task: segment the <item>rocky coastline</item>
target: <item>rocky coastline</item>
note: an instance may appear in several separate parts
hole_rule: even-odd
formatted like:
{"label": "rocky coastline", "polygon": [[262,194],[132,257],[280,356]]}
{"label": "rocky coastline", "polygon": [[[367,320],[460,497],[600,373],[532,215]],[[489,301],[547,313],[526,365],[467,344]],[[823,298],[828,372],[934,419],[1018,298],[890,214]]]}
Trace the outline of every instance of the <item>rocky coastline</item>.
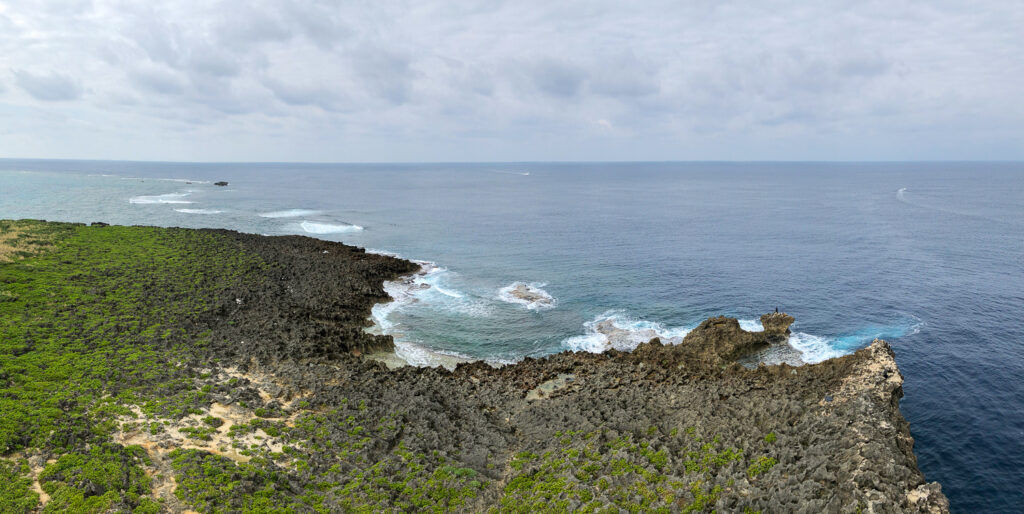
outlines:
{"label": "rocky coastline", "polygon": [[[917,466],[909,426],[898,410],[903,382],[890,345],[879,340],[852,355],[812,365],[743,367],[737,360],[772,345],[785,345],[792,317],[782,312],[762,315],[763,332],[745,332],[733,318],[708,318],[676,345],[655,339],[631,352],[563,353],[496,368],[481,362],[459,364],[455,369],[403,367],[395,370],[362,356],[395,348],[390,336],[366,333],[373,304],[389,301],[382,284],[418,270],[415,263],[340,244],[299,236],[269,237],[226,231],[0,221],[0,234],[36,234],[39,243],[15,249],[15,238],[0,239],[13,249],[0,267],[1,316],[9,327],[0,390],[26,407],[47,408],[46,431],[0,426],[0,476],[24,490],[18,505],[0,493],[0,506],[21,505],[19,513],[93,504],[97,512],[121,509],[152,512],[366,511],[801,512],[948,512],[948,504],[937,483],[927,483]],[[119,379],[99,380],[56,403],[17,388],[31,375],[20,359],[59,357],[73,347],[82,362],[105,362]],[[93,307],[114,320],[111,329],[136,335],[104,345],[83,316]],[[111,252],[145,243],[148,253],[186,258],[154,258],[142,272],[136,258],[112,266]],[[166,369],[136,368],[117,351],[142,348]],[[61,314],[43,322],[17,313],[59,305]],[[104,463],[107,478],[87,472],[92,461]],[[134,303],[117,308],[114,295],[130,295]],[[40,270],[63,280],[41,283]],[[60,331],[61,344],[42,344]],[[131,271],[134,283],[116,278]]]}

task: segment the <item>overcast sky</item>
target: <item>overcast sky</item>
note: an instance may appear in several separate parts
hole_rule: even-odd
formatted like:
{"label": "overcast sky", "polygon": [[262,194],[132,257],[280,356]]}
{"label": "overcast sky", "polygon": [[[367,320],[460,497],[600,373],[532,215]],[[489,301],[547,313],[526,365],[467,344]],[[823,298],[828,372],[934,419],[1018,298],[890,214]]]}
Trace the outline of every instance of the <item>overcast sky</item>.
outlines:
{"label": "overcast sky", "polygon": [[445,1],[276,1],[0,0],[0,157],[16,157],[212,161],[372,161],[1024,159],[1024,1],[749,1]]}

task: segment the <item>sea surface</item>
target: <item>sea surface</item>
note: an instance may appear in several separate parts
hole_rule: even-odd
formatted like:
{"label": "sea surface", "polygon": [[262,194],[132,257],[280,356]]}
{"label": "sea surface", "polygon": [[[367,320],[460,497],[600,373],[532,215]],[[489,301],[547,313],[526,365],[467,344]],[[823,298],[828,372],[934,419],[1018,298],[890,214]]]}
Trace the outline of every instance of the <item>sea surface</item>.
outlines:
{"label": "sea surface", "polygon": [[[81,161],[0,160],[0,218],[31,218],[81,222],[227,228],[270,235],[305,234],[423,261],[424,273],[405,283],[391,283],[387,289],[397,301],[374,308],[374,329],[396,336],[399,356],[418,365],[450,364],[463,359],[484,359],[497,364],[568,350],[630,349],[654,335],[676,342],[708,315],[737,316],[747,328],[758,328],[757,316],[776,308],[796,316],[791,353],[765,356],[766,360],[816,362],[855,351],[879,337],[891,341],[906,379],[901,409],[910,422],[920,466],[929,481],[938,480],[958,512],[1021,512],[1024,508],[1024,245],[1024,163],[741,163],[289,164],[201,164]],[[533,293],[532,303],[512,295],[515,288]]]}

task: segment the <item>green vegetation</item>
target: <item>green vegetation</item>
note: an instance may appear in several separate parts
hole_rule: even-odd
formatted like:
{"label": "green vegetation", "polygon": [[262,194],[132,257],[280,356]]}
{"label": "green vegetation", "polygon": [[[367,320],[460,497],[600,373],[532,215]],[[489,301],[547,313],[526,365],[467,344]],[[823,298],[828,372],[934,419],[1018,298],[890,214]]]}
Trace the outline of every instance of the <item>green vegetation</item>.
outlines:
{"label": "green vegetation", "polygon": [[267,471],[263,466],[247,463],[237,464],[229,459],[198,450],[185,450],[179,449],[169,453],[173,468],[177,473],[178,486],[176,495],[204,512],[214,513],[239,511],[256,512],[295,512],[302,504],[294,501],[289,493],[294,488],[295,478],[280,470]]}
{"label": "green vegetation", "polygon": [[748,474],[752,479],[763,473],[768,471],[777,464],[776,459],[766,456],[762,456],[754,463],[748,467]]}
{"label": "green vegetation", "polygon": [[248,266],[259,265],[209,234],[195,231],[130,227],[90,228],[76,225],[29,222],[0,222],[0,230],[39,231],[57,246],[49,252],[28,259],[0,265],[0,288],[15,300],[0,303],[0,402],[0,455],[30,447],[70,451],[88,442],[105,442],[115,427],[114,416],[130,413],[121,405],[142,404],[145,410],[175,419],[196,410],[207,400],[187,368],[167,365],[168,358],[179,360],[203,348],[202,334],[189,334],[185,327],[213,304],[215,296]]}
{"label": "green vegetation", "polygon": [[150,462],[144,449],[137,446],[125,447],[111,443],[93,447],[88,453],[76,453],[63,455],[53,464],[46,466],[39,477],[43,489],[52,498],[45,508],[45,512],[103,512],[119,508],[127,508],[137,512],[156,512],[160,508],[152,499],[143,497],[150,493],[150,482],[139,465]]}
{"label": "green vegetation", "polygon": [[521,452],[513,456],[509,466],[513,473],[508,479],[497,512],[512,512],[525,513],[536,511],[567,512],[574,509],[583,512],[617,512],[621,509],[632,512],[701,512],[713,507],[723,489],[723,484],[711,484],[718,469],[746,460],[742,449],[721,446],[716,438],[704,443],[691,427],[683,437],[674,429],[664,438],[650,428],[640,435],[629,434],[612,438],[604,431],[584,433],[573,431],[556,433],[561,449],[541,453]]}
{"label": "green vegetation", "polygon": [[[777,464],[772,455],[774,432],[745,449],[724,445],[717,438],[703,439],[695,428],[644,426],[631,433],[566,431],[510,455],[462,456],[467,447],[441,451],[436,436],[406,412],[371,398],[322,398],[261,400],[247,378],[228,378],[208,351],[224,318],[223,307],[236,305],[232,291],[244,282],[263,280],[271,266],[216,232],[138,227],[98,227],[29,221],[0,221],[0,454],[0,512],[159,512],[163,508],[151,489],[163,479],[144,448],[114,441],[169,441],[173,437],[208,450],[178,448],[166,454],[176,482],[176,499],[201,512],[352,512],[484,510],[490,504],[498,512],[565,511],[695,512],[711,510],[733,483],[720,478],[724,469],[740,480],[754,480]],[[214,397],[226,404],[229,395],[245,413],[229,409],[223,418],[208,414]],[[35,480],[50,499],[44,508],[32,486]],[[32,471],[27,462],[49,463]]]}
{"label": "green vegetation", "polygon": [[[144,510],[152,506],[140,497],[149,494],[147,481],[138,479],[138,451],[111,444],[111,436],[118,427],[117,416],[131,415],[128,405],[140,405],[145,413],[176,419],[208,405],[208,399],[191,368],[167,364],[200,357],[206,337],[199,321],[246,271],[264,265],[221,238],[207,232],[139,227],[98,227],[30,221],[0,221],[0,234],[6,262],[0,261],[0,400],[0,456],[43,449],[60,456],[56,464],[47,467],[40,479],[52,498],[47,510],[96,511],[119,505]],[[35,504],[35,497],[26,493],[24,501]],[[4,487],[20,487],[15,480]]]}
{"label": "green vegetation", "polygon": [[39,495],[30,489],[33,482],[28,476],[30,470],[26,461],[22,459],[17,462],[12,462],[0,459],[0,512],[15,514],[32,512],[39,502]]}

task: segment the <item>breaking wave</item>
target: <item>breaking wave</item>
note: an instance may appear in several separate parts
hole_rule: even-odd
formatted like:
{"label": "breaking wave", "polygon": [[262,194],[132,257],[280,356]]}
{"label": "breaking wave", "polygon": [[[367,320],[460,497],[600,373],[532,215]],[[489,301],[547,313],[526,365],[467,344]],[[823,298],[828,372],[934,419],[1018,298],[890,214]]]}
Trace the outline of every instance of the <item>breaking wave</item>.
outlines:
{"label": "breaking wave", "polygon": [[801,358],[804,362],[813,364],[832,358],[850,354],[866,346],[876,339],[893,340],[918,333],[923,323],[914,316],[913,321],[904,324],[888,326],[870,326],[854,332],[833,337],[823,337],[795,331],[789,338],[789,345],[801,352]]}
{"label": "breaking wave", "polygon": [[[583,324],[585,334],[570,337],[562,340],[562,346],[572,351],[583,351],[599,353],[612,349],[630,351],[656,337],[666,344],[679,344],[696,325],[681,327],[667,327],[657,322],[634,318],[619,310],[610,310]],[[799,363],[818,363],[825,360],[850,354],[878,339],[892,340],[918,333],[922,324],[916,317],[910,323],[888,326],[870,326],[854,332],[834,337],[819,336],[802,332],[793,332],[789,338],[790,353],[794,350],[799,353]],[[758,319],[739,319],[740,328],[752,332],[763,331],[763,326]],[[770,349],[760,356],[769,364],[779,363],[776,353]],[[780,355],[786,353],[786,349],[782,347]]]}
{"label": "breaking wave", "polygon": [[308,221],[304,221],[298,225],[302,230],[308,233],[315,234],[327,234],[342,233],[362,231],[363,227],[352,224],[332,224]]}
{"label": "breaking wave", "polygon": [[522,305],[529,310],[540,310],[553,308],[556,303],[555,298],[542,288],[546,283],[533,283],[515,282],[498,290],[497,298],[504,302]]}
{"label": "breaking wave", "polygon": [[288,210],[283,210],[264,213],[259,214],[260,217],[269,218],[284,218],[308,216],[318,214],[320,211],[308,209],[286,209]]}
{"label": "breaking wave", "polygon": [[585,334],[566,338],[561,344],[569,350],[599,353],[612,349],[623,351],[630,351],[656,337],[660,338],[663,343],[672,344],[679,344],[692,327],[665,327],[659,323],[630,317],[620,310],[610,310],[583,324]]}
{"label": "breaking wave", "polygon": [[225,211],[213,209],[196,209],[180,208],[178,209],[173,209],[177,212],[189,214],[219,214]]}
{"label": "breaking wave", "polygon": [[191,193],[167,193],[169,194],[157,195],[148,195],[136,196],[129,199],[129,203],[134,204],[190,204],[195,202],[184,200]]}
{"label": "breaking wave", "polygon": [[[391,298],[391,302],[375,304],[371,310],[372,327],[366,330],[372,333],[393,335],[395,343],[395,355],[406,363],[417,366],[443,366],[450,369],[460,362],[466,362],[478,360],[457,352],[429,349],[415,341],[410,341],[401,330],[401,325],[390,318],[393,313],[414,304],[427,303],[465,315],[476,316],[487,315],[490,311],[481,299],[446,286],[446,278],[450,273],[447,269],[429,261],[412,260],[421,267],[416,273],[404,276],[397,280],[384,282],[384,290]],[[369,250],[367,252],[398,257],[395,253],[377,250]],[[509,363],[498,359],[491,359],[486,361],[493,365],[500,365]]]}

